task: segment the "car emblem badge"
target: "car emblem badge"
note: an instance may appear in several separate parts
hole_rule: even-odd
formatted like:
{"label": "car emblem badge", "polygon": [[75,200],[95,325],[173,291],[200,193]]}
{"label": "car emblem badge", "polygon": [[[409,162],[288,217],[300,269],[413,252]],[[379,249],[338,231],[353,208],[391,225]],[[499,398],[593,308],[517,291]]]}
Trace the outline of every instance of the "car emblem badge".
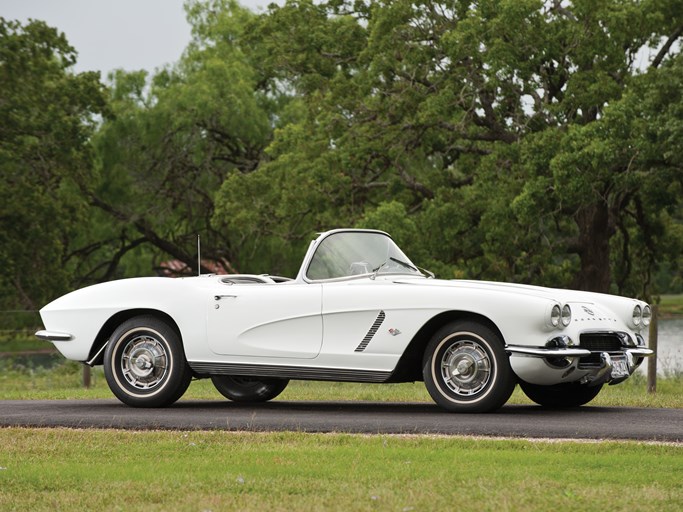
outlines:
{"label": "car emblem badge", "polygon": [[591,309],[585,306],[582,306],[582,308],[585,312],[591,316],[594,316],[595,314]]}
{"label": "car emblem badge", "polygon": [[392,336],[396,336],[402,333],[401,332],[399,329],[391,328],[388,331]]}

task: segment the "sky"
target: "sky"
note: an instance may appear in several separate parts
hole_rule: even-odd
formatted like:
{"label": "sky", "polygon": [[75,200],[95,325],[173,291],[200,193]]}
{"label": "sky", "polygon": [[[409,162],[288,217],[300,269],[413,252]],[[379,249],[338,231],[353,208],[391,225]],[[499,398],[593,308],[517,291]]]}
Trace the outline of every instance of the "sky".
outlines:
{"label": "sky", "polygon": [[[130,71],[144,69],[151,71],[177,61],[190,40],[190,28],[185,18],[184,0],[0,0],[0,17],[24,21],[30,18],[42,20],[65,33],[68,40],[78,53],[78,59],[74,70],[78,72],[95,70],[101,72],[102,80],[106,80],[108,72],[120,68]],[[239,0],[242,5],[258,12],[262,11],[272,2],[280,3],[284,0]],[[643,70],[656,52],[650,51],[640,52],[637,66]]]}
{"label": "sky", "polygon": [[[185,19],[184,0],[0,0],[0,17],[25,22],[30,18],[41,20],[65,33],[68,41],[78,52],[77,64],[74,68],[75,72],[90,71],[100,71],[103,81],[111,70],[122,68],[129,71],[143,69],[151,71],[177,61],[190,40],[190,27]],[[257,12],[262,11],[273,0],[241,0],[240,4]]]}

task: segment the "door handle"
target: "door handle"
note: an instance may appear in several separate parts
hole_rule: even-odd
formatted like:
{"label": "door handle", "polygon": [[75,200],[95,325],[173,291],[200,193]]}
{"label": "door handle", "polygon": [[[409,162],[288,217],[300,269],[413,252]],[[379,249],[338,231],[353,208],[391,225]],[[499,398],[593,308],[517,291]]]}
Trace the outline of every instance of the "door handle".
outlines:
{"label": "door handle", "polygon": [[237,295],[215,295],[214,298],[215,301],[220,301],[221,299],[228,298],[237,298]]}

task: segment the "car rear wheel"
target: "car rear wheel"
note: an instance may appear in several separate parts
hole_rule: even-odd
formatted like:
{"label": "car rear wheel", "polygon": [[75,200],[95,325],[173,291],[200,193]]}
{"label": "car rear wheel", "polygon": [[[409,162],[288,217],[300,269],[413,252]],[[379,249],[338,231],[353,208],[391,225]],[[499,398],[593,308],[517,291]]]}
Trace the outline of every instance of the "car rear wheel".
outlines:
{"label": "car rear wheel", "polygon": [[500,408],[509,398],[516,383],[516,378],[509,364],[509,358],[504,349],[504,344],[500,336],[487,326],[471,321],[458,321],[447,325],[436,332],[427,346],[423,360],[423,376],[426,388],[435,402],[442,407],[452,412],[489,412]]}
{"label": "car rear wheel", "polygon": [[237,402],[264,402],[275,398],[285,389],[289,381],[285,379],[270,378],[258,378],[222,375],[213,375],[211,379],[215,387],[222,395],[230,400]]}
{"label": "car rear wheel", "polygon": [[181,340],[179,334],[165,322],[156,317],[147,315],[132,318],[122,323],[113,333],[107,345],[104,357],[104,367],[106,380],[114,395],[125,404],[137,407],[162,407],[172,404],[182,396],[189,386],[192,375],[185,358]]}
{"label": "car rear wheel", "polygon": [[593,400],[599,393],[603,386],[601,385],[590,387],[584,384],[574,383],[566,383],[546,386],[538,385],[520,381],[520,386],[529,399],[542,406],[548,408],[562,409],[578,407],[586,404]]}

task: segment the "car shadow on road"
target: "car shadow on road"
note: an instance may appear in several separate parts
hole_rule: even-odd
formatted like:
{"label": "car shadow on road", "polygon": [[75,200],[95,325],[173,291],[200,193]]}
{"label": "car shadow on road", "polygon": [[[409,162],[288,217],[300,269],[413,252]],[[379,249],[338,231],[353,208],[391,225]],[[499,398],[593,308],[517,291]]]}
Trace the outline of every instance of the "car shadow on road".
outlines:
{"label": "car shadow on road", "polygon": [[[181,400],[170,407],[177,409],[186,409],[235,410],[261,410],[266,411],[317,412],[326,413],[333,412],[360,413],[365,414],[370,412],[378,414],[404,414],[408,413],[423,414],[463,415],[468,413],[453,413],[440,408],[437,404],[411,402],[310,401],[291,401],[279,400],[261,403],[244,403],[216,400]],[[474,416],[489,416],[493,415],[518,416],[545,414],[592,414],[617,413],[625,408],[613,407],[586,406],[562,409],[545,408],[537,405],[516,405],[506,405],[496,411],[487,413],[467,414]]]}

